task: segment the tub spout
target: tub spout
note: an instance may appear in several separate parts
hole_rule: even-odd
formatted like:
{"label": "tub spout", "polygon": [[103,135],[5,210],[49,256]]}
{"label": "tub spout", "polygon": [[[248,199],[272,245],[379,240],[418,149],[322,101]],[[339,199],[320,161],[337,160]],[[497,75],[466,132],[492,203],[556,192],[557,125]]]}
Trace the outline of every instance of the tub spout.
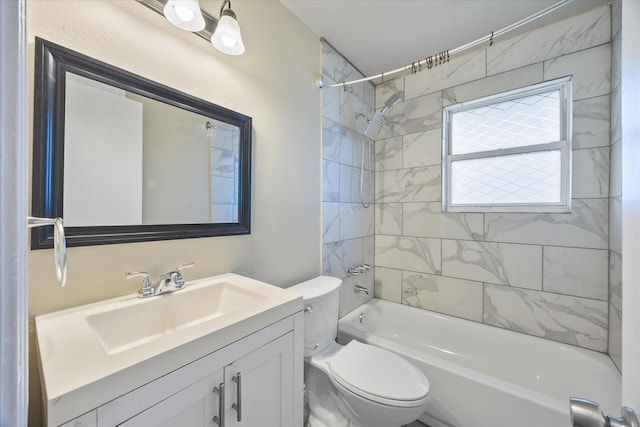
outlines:
{"label": "tub spout", "polygon": [[354,292],[359,293],[364,293],[367,295],[369,295],[369,292],[367,288],[359,285],[356,285],[354,288]]}

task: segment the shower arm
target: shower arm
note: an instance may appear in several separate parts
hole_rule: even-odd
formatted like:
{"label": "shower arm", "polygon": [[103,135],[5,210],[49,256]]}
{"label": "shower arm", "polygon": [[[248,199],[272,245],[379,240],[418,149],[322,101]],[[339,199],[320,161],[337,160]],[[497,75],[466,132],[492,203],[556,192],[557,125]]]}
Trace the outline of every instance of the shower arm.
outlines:
{"label": "shower arm", "polygon": [[66,286],[67,269],[66,246],[66,242],[64,230],[63,219],[61,218],[42,218],[29,216],[27,222],[27,228],[32,228],[53,225],[54,227],[54,254],[56,265],[56,273],[58,284],[62,287]]}
{"label": "shower arm", "polygon": [[[521,20],[509,25],[471,42],[453,49],[445,51],[447,62],[450,57],[460,54],[488,42],[491,47],[495,39],[532,22],[549,14],[572,2],[574,0],[562,0]],[[428,64],[430,60],[438,61],[438,55],[435,55],[391,71],[364,78],[332,84],[328,84],[323,81],[321,76],[317,79],[317,84],[319,88],[329,87],[330,88],[344,87],[359,83],[380,79],[384,80],[387,77],[400,73],[405,73],[416,69]]]}

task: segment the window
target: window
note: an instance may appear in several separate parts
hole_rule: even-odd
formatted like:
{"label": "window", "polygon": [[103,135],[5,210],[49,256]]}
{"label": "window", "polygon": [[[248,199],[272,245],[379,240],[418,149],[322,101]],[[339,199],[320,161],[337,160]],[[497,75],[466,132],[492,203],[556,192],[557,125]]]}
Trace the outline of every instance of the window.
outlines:
{"label": "window", "polygon": [[571,149],[571,76],[524,88],[446,107],[443,113],[443,211],[456,212],[470,211],[507,212],[569,212],[571,203],[570,184]]}

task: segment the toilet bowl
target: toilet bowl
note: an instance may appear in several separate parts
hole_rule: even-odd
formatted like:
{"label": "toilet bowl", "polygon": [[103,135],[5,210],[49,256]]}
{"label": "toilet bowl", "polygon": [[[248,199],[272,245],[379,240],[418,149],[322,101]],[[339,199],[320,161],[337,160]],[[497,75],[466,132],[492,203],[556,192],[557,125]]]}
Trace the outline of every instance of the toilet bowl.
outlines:
{"label": "toilet bowl", "polygon": [[308,427],[391,427],[407,424],[417,419],[423,412],[428,399],[430,384],[424,374],[404,359],[384,349],[354,341],[342,346],[335,342],[338,321],[340,280],[332,277],[321,276],[288,288],[303,296],[305,311],[305,382],[309,406]]}

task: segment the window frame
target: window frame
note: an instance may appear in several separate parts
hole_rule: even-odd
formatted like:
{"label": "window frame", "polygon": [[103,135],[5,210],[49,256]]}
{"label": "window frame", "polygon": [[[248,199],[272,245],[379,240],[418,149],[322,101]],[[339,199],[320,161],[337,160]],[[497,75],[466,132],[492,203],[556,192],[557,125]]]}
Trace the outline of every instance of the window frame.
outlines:
{"label": "window frame", "polygon": [[[571,168],[572,146],[572,76],[564,77],[452,105],[443,108],[442,147],[442,212],[502,212],[525,213],[567,213],[571,211]],[[559,149],[561,158],[560,162],[561,172],[561,193],[560,202],[550,203],[502,203],[480,204],[451,204],[452,163],[456,161],[473,159],[501,157],[507,155],[522,154]],[[452,117],[455,113],[484,106],[526,97],[559,89],[560,105],[560,140],[546,143],[516,147],[474,152],[455,155],[451,154]]]}

